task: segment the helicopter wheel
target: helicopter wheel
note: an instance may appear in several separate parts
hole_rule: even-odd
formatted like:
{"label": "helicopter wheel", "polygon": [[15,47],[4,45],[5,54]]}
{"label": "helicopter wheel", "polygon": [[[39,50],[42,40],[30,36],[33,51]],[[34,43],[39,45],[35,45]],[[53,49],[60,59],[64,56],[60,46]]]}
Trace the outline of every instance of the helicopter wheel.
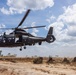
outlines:
{"label": "helicopter wheel", "polygon": [[26,49],[26,47],[24,45],[24,49]]}
{"label": "helicopter wheel", "polygon": [[22,51],[22,47],[21,46],[20,51]]}

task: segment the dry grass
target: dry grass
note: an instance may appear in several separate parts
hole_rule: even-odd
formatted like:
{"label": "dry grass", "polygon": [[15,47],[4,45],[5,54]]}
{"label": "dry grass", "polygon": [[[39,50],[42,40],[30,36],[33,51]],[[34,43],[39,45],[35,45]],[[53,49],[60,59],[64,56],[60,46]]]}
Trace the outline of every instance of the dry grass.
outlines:
{"label": "dry grass", "polygon": [[[43,63],[38,64],[34,64],[33,62],[34,60],[39,58],[40,57],[35,57],[31,58],[27,57],[28,58],[22,58],[8,57],[0,57],[0,75],[76,75],[76,62],[73,62],[74,58],[66,58],[68,59],[55,57],[51,58],[53,57],[46,58],[48,57],[44,57],[44,59],[42,56],[43,62]],[[66,60],[65,61],[67,60],[71,63],[63,63],[62,61]],[[49,64],[47,62],[48,60]],[[50,62],[53,61],[52,63]],[[39,61],[38,59],[37,61]]]}
{"label": "dry grass", "polygon": [[71,63],[75,63],[76,61],[76,57],[72,58],[68,58],[70,57],[66,58],[56,57],[20,57],[22,58],[18,57],[0,57],[0,60],[3,61],[18,62],[32,62],[36,59],[42,58],[41,59],[43,60],[43,64],[44,63],[51,61],[55,63],[61,63],[65,61],[66,63],[67,61]]}

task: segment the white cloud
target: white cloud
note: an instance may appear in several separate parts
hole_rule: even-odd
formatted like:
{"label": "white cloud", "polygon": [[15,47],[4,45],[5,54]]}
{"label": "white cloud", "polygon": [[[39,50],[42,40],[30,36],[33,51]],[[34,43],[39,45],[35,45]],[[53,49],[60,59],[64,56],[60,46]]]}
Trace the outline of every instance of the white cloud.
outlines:
{"label": "white cloud", "polygon": [[7,27],[3,24],[0,24],[0,35],[4,34],[3,33],[3,29],[1,29]]}
{"label": "white cloud", "polygon": [[76,25],[74,26],[70,26],[69,25],[68,30],[67,34],[70,36],[76,37]]}
{"label": "white cloud", "polygon": [[[3,7],[0,9],[3,14],[8,14],[6,15],[13,14],[13,10],[15,11],[15,9],[13,8],[9,8],[9,10],[8,10]],[[14,12],[15,13],[17,12]]]}
{"label": "white cloud", "polygon": [[60,41],[64,39],[66,37],[67,29],[64,29],[63,31],[64,26],[63,22],[59,21],[58,21],[56,22],[55,22],[51,24],[50,24],[48,28],[51,26],[54,27],[53,32],[54,30],[54,34],[56,38],[56,41]]}
{"label": "white cloud", "polygon": [[62,21],[63,23],[67,25],[68,32],[66,33],[71,36],[76,36],[76,4],[75,4],[71,6],[66,7],[68,8],[65,7],[65,10],[64,14],[60,15],[58,19],[58,21]]}
{"label": "white cloud", "polygon": [[76,4],[73,4],[73,5],[66,7],[64,7],[64,12],[61,16],[60,14],[56,22],[53,23],[48,26],[53,26],[54,28],[54,34],[56,38],[57,43],[58,42],[60,42],[61,45],[64,45],[66,43],[70,45],[71,47],[71,43],[72,44],[76,45],[76,41],[75,43],[76,39]]}
{"label": "white cloud", "polygon": [[75,20],[76,16],[76,4],[75,4],[71,6],[69,6],[66,8],[65,6],[64,11],[65,11],[64,14],[60,15],[58,19],[59,20],[61,20],[66,23],[71,24],[76,24],[76,18]]}
{"label": "white cloud", "polygon": [[10,30],[6,29],[6,25],[2,24],[0,24],[0,35],[4,35],[3,34],[5,31],[7,35],[8,34],[12,32],[14,30],[8,29]]}
{"label": "white cloud", "polygon": [[49,19],[46,19],[47,22],[52,23],[50,22],[56,19],[56,17],[52,15]]}
{"label": "white cloud", "polygon": [[7,35],[11,33],[12,32],[14,31],[10,29],[5,31]]}
{"label": "white cloud", "polygon": [[[33,27],[32,32],[31,34],[35,36],[37,36],[37,34],[36,33],[40,31],[36,28],[34,28]],[[31,25],[32,27],[37,26],[35,24],[37,23],[33,22]]]}
{"label": "white cloud", "polygon": [[6,26],[4,24],[0,24],[0,28],[5,28]]}
{"label": "white cloud", "polygon": [[52,0],[7,0],[7,6],[10,8],[7,9],[3,7],[2,9],[1,7],[1,12],[5,13],[3,14],[8,14],[21,13],[25,11],[25,10],[31,8],[29,9],[36,10],[40,10],[44,9],[48,7],[52,7],[54,5],[54,1]]}

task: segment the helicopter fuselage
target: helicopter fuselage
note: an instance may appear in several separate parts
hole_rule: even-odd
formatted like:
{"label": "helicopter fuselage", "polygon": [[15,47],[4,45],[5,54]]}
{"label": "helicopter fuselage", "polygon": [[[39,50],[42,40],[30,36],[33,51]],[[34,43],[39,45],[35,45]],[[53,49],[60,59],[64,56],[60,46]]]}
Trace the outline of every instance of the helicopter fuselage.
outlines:
{"label": "helicopter fuselage", "polygon": [[27,45],[35,45],[35,43],[39,43],[39,46],[42,41],[46,41],[46,39],[41,37],[35,37],[31,36],[33,37],[25,36],[23,36],[19,37],[21,36],[17,37],[14,35],[9,35],[3,36],[4,35],[0,36],[0,47],[15,47]]}

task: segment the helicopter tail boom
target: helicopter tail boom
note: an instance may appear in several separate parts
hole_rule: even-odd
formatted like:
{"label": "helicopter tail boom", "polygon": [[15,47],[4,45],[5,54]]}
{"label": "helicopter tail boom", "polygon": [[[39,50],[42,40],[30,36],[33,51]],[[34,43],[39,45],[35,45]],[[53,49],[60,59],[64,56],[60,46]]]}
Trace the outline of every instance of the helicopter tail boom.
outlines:
{"label": "helicopter tail boom", "polygon": [[53,27],[50,27],[50,28],[46,37],[46,42],[51,43],[55,41],[56,40],[53,34]]}

